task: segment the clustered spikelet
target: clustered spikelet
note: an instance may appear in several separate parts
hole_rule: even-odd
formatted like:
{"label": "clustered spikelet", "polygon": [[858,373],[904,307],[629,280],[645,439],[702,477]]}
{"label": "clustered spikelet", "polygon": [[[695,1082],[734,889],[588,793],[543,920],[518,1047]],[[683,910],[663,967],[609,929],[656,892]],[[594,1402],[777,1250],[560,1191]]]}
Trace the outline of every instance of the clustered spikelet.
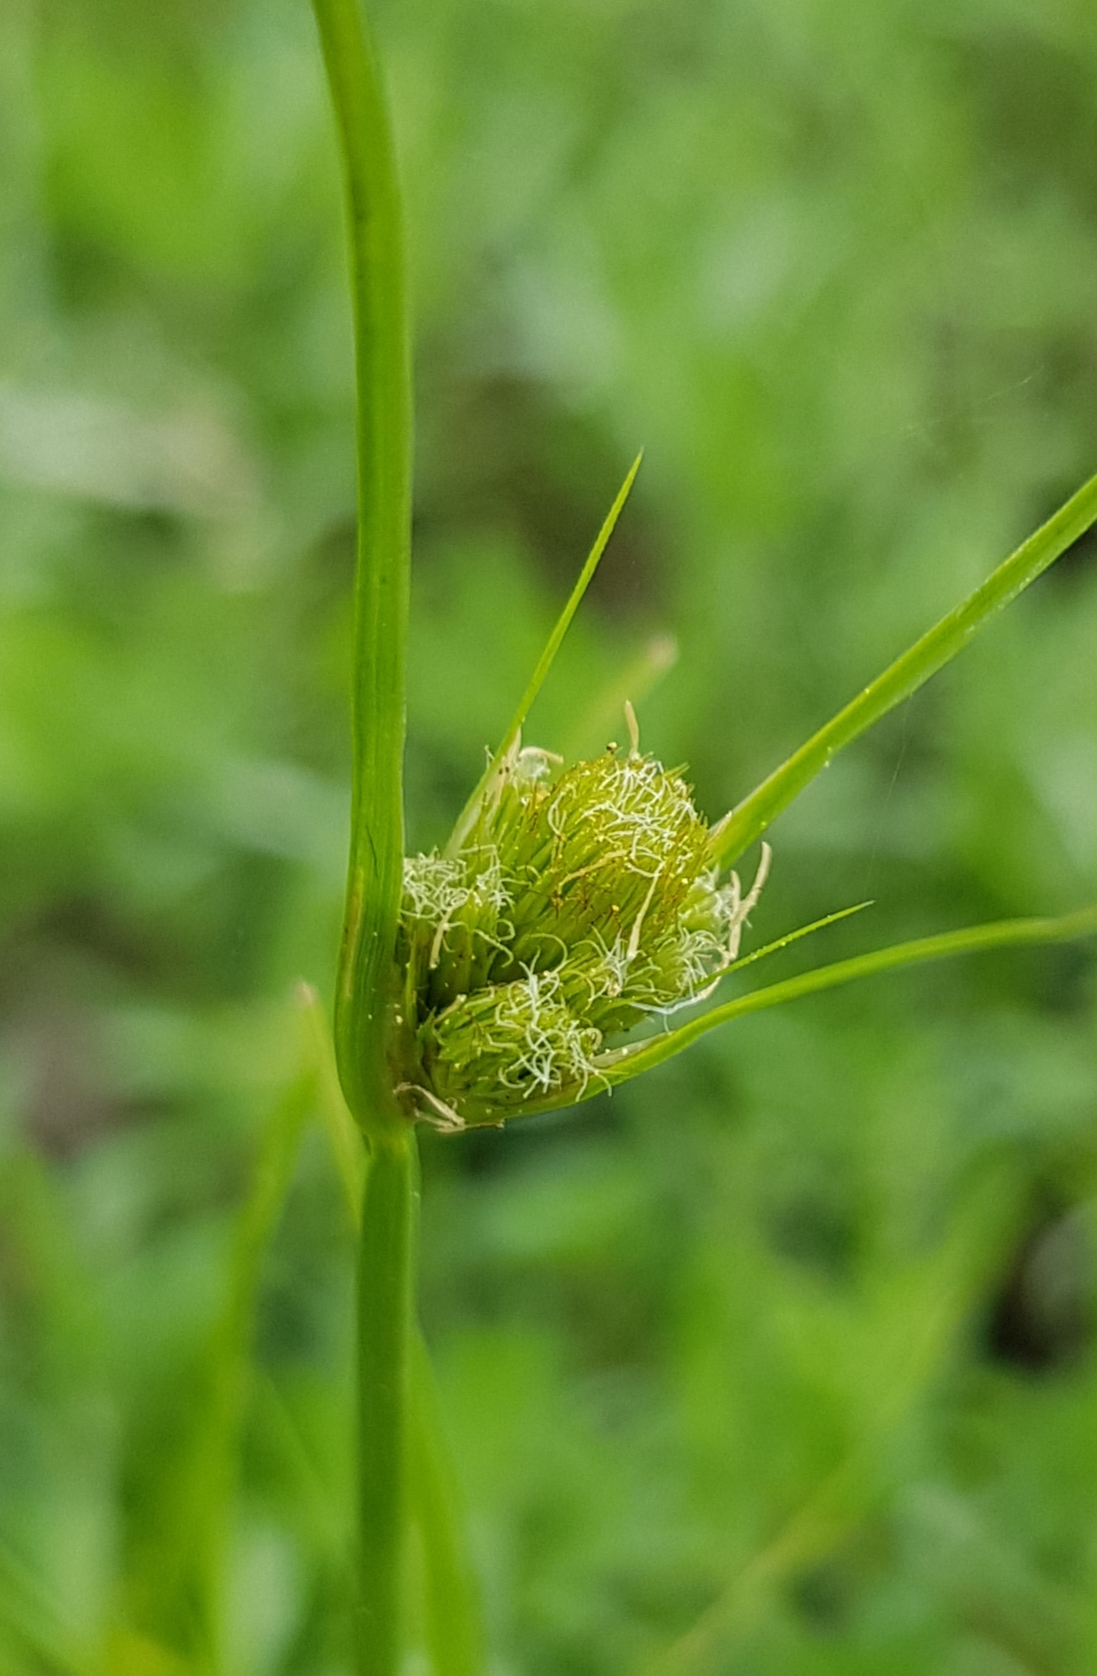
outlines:
{"label": "clustered spikelet", "polygon": [[735,957],[740,929],[763,881],[744,900],[736,876],[721,886],[711,859],[709,832],[681,775],[635,749],[623,756],[614,749],[563,771],[547,752],[516,747],[501,763],[456,854],[413,855],[405,863],[400,959],[405,981],[401,1013],[409,1059],[401,1089],[414,1112],[452,1126],[499,1121],[521,1110],[567,1104],[598,1078],[611,1044],[644,1018],[697,1000]]}

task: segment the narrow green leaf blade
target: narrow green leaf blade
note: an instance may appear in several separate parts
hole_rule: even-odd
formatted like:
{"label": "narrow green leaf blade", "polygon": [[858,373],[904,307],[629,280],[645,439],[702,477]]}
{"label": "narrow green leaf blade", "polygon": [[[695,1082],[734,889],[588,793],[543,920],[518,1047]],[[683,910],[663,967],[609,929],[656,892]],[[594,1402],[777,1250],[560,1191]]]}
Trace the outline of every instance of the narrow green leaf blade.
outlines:
{"label": "narrow green leaf blade", "polygon": [[[604,1065],[603,1076],[612,1087],[671,1058],[707,1032],[740,1017],[845,984],[861,978],[924,962],[1007,946],[1062,942],[1097,933],[1097,905],[1061,917],[1006,920],[918,939],[817,968],[802,975],[761,988],[716,1007],[674,1030],[621,1049]],[[591,1086],[584,1098],[594,1097],[605,1085]]]}
{"label": "narrow green leaf blade", "polygon": [[529,711],[542,687],[573,618],[595,573],[630,492],[643,457],[642,452],[635,459],[599,532],[572,591],[552,631],[525,691],[500,744],[459,816],[445,849],[447,855],[455,854],[474,822],[479,804],[504,759],[516,742]]}
{"label": "narrow green leaf blade", "polygon": [[932,628],[801,747],[712,829],[711,840],[713,859],[728,866],[764,833],[774,818],[795,799],[838,752],[916,690],[967,645],[985,624],[1024,590],[1097,520],[1097,479],[1096,475],[992,573],[979,588]]}
{"label": "narrow green leaf blade", "polygon": [[157,1451],[151,1493],[162,1516],[127,1561],[127,1597],[149,1601],[141,1626],[147,1633],[169,1641],[182,1623],[186,1640],[179,1648],[195,1661],[212,1660],[223,1639],[223,1538],[236,1488],[241,1433],[252,1366],[256,1310],[266,1254],[291,1184],[303,1128],[316,1103],[316,1080],[306,1042],[300,1063],[291,1070],[260,1130],[249,1188],[234,1220],[220,1303],[210,1334],[192,1369],[193,1388],[168,1441]]}

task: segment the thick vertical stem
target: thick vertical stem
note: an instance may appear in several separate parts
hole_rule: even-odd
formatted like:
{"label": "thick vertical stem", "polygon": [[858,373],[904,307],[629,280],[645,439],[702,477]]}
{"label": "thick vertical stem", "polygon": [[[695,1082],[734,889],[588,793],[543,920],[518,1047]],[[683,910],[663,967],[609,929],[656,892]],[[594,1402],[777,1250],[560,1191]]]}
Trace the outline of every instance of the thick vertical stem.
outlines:
{"label": "thick vertical stem", "polygon": [[396,1676],[400,1654],[400,1584],[406,1509],[409,1325],[412,1318],[416,1157],[413,1131],[393,1109],[388,1034],[394,951],[402,882],[403,834],[402,767],[405,724],[405,650],[409,585],[411,406],[403,229],[391,135],[378,66],[359,0],[313,0],[338,128],[347,200],[349,255],[355,333],[359,539],[354,601],[352,810],[347,895],[335,1003],[335,1048],[339,1075],[350,1111],[370,1140],[371,1155],[364,1192],[358,1275],[358,1439],[360,1582],[356,1621],[359,1676]]}
{"label": "thick vertical stem", "polygon": [[359,544],[355,591],[352,823],[344,933],[336,992],[335,1040],[340,1076],[351,1112],[365,1127],[383,1113],[387,1095],[387,1006],[402,879],[403,838],[402,767],[405,726],[405,650],[409,590],[411,471],[411,386],[403,227],[391,133],[376,56],[358,0],[313,0],[339,131],[347,196],[351,289],[354,309],[358,427]]}
{"label": "thick vertical stem", "polygon": [[361,1584],[356,1619],[356,1647],[358,1676],[396,1676],[400,1666],[402,1620],[401,1591],[408,1494],[408,1440],[414,1307],[416,1229],[419,1197],[417,1148],[412,1126],[402,1124],[374,1142],[365,1182],[357,1283],[359,1561]]}
{"label": "thick vertical stem", "polygon": [[[483,1676],[484,1663],[482,1618],[478,1585],[465,1543],[455,1475],[448,1456],[441,1405],[423,1336],[417,1331],[413,1334],[407,1444],[407,1477],[411,1523],[417,1525],[422,1543],[427,1643],[434,1676]],[[312,1033],[313,1067],[321,1097],[321,1106],[355,1229],[362,1230],[363,1185],[367,1161],[360,1131],[349,1114],[340,1090],[330,1040],[320,1008],[312,1007],[306,1015]]]}
{"label": "thick vertical stem", "polygon": [[[413,1128],[393,1110],[388,1033],[403,854],[402,762],[405,724],[405,663],[410,549],[411,382],[402,220],[392,141],[376,57],[358,0],[313,0],[339,132],[346,188],[355,333],[358,434],[359,547],[355,589],[352,827],[343,941],[336,989],[334,1038],[338,1075],[350,1112],[369,1142],[370,1154],[362,1203],[358,1277],[358,1445],[360,1584],[356,1629],[358,1676],[397,1676],[401,1647],[401,1579],[408,1496],[410,1427],[416,1425],[415,1477],[430,1573],[431,1618],[440,1671],[472,1670],[475,1612],[465,1597],[468,1583],[450,1507],[440,1487],[437,1439],[424,1436],[425,1411],[411,1404],[409,1358],[414,1311],[417,1157]],[[355,1150],[339,1141],[345,1179],[356,1176]]]}

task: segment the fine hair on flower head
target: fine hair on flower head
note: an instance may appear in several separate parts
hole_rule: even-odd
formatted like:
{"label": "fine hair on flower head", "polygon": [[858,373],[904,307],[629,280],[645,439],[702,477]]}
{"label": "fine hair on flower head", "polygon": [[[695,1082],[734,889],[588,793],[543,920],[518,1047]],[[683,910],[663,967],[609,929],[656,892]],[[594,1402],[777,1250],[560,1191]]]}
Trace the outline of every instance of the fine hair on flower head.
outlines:
{"label": "fine hair on flower head", "polygon": [[404,976],[401,1025],[408,1058],[400,1089],[417,1114],[449,1127],[501,1121],[523,1109],[570,1103],[605,1075],[602,1056],[649,1014],[666,1014],[704,998],[738,955],[741,930],[764,885],[770,854],[765,844],[754,884],[745,897],[736,873],[720,884],[707,828],[680,769],[667,770],[654,756],[642,754],[631,704],[625,706],[631,745],[567,767],[552,753],[514,741],[484,788],[474,818],[454,855],[416,855],[406,859],[399,950]]}

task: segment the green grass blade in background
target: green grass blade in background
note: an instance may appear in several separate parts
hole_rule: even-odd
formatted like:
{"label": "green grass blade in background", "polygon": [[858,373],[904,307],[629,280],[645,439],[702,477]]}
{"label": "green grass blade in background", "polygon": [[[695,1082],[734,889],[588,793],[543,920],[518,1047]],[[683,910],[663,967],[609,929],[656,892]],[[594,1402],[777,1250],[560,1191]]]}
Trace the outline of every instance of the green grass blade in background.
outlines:
{"label": "green grass blade in background", "polygon": [[712,829],[713,858],[724,865],[731,865],[840,751],[911,694],[957,654],[993,616],[1011,602],[1097,521],[1097,477],[1092,478],[1049,520],[1000,565],[984,583],[918,641],[788,759]]}
{"label": "green grass blade in background", "polygon": [[634,461],[603,523],[571,593],[555,625],[501,742],[462,810],[447,843],[445,852],[448,856],[456,853],[474,821],[477,808],[507,754],[516,744],[527,715],[543,685],[576,612],[597,569],[633,485],[643,457],[641,452]]}
{"label": "green grass blade in background", "polygon": [[447,1449],[440,1399],[424,1340],[418,1335],[413,1346],[410,1455],[411,1503],[423,1546],[427,1644],[435,1676],[481,1676],[484,1669],[484,1638],[478,1585],[465,1542],[460,1499]]}
{"label": "green grass blade in background", "polygon": [[[117,1473],[115,1422],[108,1379],[109,1302],[78,1237],[71,1187],[24,1138],[8,1128],[0,1095],[0,1673],[9,1676],[102,1676],[97,1646],[113,1604],[102,1592],[91,1603],[73,1588],[72,1549],[63,1547],[47,1494],[35,1506],[25,1488],[47,1437],[64,1485],[109,1488]],[[32,1384],[25,1398],[44,1431],[36,1437],[21,1425],[19,1397],[2,1383],[16,1359]],[[93,1490],[80,1531],[85,1544],[93,1546],[117,1527],[86,1518],[97,1499]],[[51,1410],[63,1424],[49,1436]],[[33,1508],[30,1520],[18,1515]]]}
{"label": "green grass blade in background", "polygon": [[[191,1406],[191,1429],[167,1464],[160,1497],[163,1512],[157,1526],[159,1541],[140,1548],[136,1568],[127,1581],[133,1627],[156,1636],[203,1667],[221,1668],[223,1573],[238,1468],[240,1435],[250,1382],[255,1313],[264,1256],[280,1215],[292,1177],[303,1127],[316,1099],[316,1081],[307,1040],[302,1065],[279,1096],[261,1134],[249,1190],[236,1219],[228,1262],[223,1306],[211,1334],[199,1397]],[[302,994],[307,1024],[309,995]]]}
{"label": "green grass blade in background", "polygon": [[743,1646],[795,1579],[834,1555],[885,1498],[891,1486],[895,1448],[948,1350],[978,1301],[993,1265],[1007,1252],[1021,1207],[1015,1182],[1007,1169],[989,1175],[958,1204],[944,1238],[931,1250],[893,1260],[889,1270],[874,1276],[861,1303],[866,1318],[862,1341],[868,1356],[862,1374],[866,1397],[864,1422],[852,1445],[800,1505],[783,1520],[774,1535],[738,1566],[718,1595],[688,1629],[644,1666],[642,1676],[707,1676]]}
{"label": "green grass blade in background", "polygon": [[353,748],[351,836],[345,921],[336,995],[335,1036],[338,1066],[351,1109],[359,1123],[388,1108],[385,1007],[402,885],[406,645],[410,557],[412,410],[403,223],[390,128],[376,55],[357,0],[313,0],[337,121],[346,183],[356,359],[359,520],[353,663],[352,718]]}
{"label": "green grass blade in background", "polygon": [[48,1591],[40,1579],[29,1574],[25,1565],[0,1542],[0,1669],[8,1676],[99,1676],[98,1663],[70,1645],[72,1637],[57,1623]]}
{"label": "green grass blade in background", "polygon": [[636,710],[678,661],[679,649],[674,636],[659,634],[652,637],[623,669],[614,672],[584,711],[577,717],[560,746],[565,762],[577,761],[602,749],[620,726],[626,700],[631,702]]}
{"label": "green grass blade in background", "polygon": [[[734,1019],[866,977],[928,961],[1003,947],[1063,942],[1097,933],[1097,906],[1057,918],[1037,918],[1002,921],[913,940],[838,962],[754,991],[716,1007],[672,1031],[621,1049],[606,1067],[604,1076],[614,1086],[668,1059],[711,1030]],[[591,1097],[600,1090],[592,1086],[586,1097]]]}

